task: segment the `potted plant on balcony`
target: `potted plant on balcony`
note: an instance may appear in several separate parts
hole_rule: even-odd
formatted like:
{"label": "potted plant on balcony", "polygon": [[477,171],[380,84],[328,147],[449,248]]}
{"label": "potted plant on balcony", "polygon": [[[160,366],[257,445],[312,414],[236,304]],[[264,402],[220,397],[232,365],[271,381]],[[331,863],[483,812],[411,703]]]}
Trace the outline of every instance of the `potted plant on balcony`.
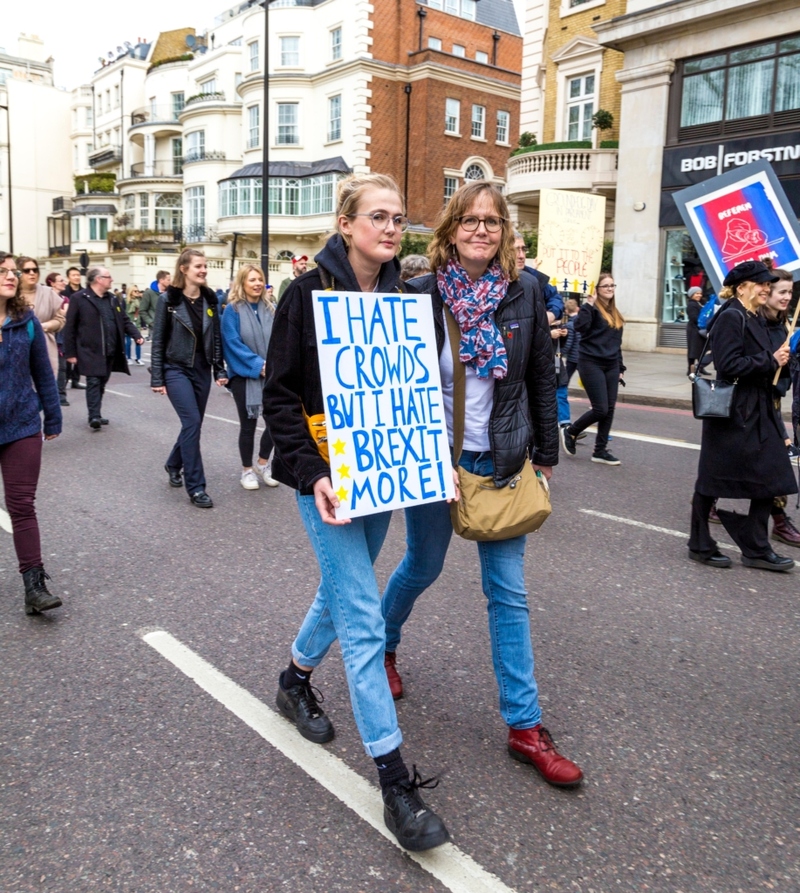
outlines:
{"label": "potted plant on balcony", "polygon": [[[613,129],[614,123],[614,116],[610,111],[603,109],[598,109],[592,117],[593,127],[602,136],[603,132]],[[601,139],[599,143],[599,148],[618,148],[618,141]]]}

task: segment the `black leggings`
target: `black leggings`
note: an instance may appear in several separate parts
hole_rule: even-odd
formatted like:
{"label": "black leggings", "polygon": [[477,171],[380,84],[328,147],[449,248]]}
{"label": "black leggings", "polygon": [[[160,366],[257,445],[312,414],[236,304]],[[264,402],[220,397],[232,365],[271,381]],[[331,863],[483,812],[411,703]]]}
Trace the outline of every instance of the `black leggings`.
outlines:
{"label": "black leggings", "polygon": [[[247,379],[237,376],[230,378],[229,386],[234,398],[240,421],[240,429],[238,443],[242,466],[249,469],[252,465],[254,441],[258,418],[252,419],[248,418],[246,403],[246,391]],[[264,428],[259,445],[259,457],[265,461],[269,458],[273,446],[273,442],[267,427]]]}
{"label": "black leggings", "polygon": [[580,357],[578,363],[578,372],[592,407],[568,428],[568,433],[574,437],[593,424],[597,423],[597,432],[594,449],[595,453],[605,450],[613,419],[619,386],[620,366],[617,360],[603,362]]}

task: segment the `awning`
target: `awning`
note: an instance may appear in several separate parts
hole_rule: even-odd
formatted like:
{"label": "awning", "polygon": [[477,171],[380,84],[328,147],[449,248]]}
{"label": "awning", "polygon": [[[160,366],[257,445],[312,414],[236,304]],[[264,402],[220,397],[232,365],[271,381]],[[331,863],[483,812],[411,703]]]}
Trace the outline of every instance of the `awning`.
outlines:
{"label": "awning", "polygon": [[[269,177],[301,178],[328,173],[337,173],[348,174],[352,172],[350,168],[341,156],[312,162],[270,162],[269,167]],[[234,179],[262,177],[263,173],[263,163],[252,163],[241,168],[219,182]]]}
{"label": "awning", "polygon": [[96,205],[86,204],[80,204],[74,206],[71,212],[71,216],[92,214],[97,215],[114,215],[118,213],[116,206],[108,204],[100,204]]}

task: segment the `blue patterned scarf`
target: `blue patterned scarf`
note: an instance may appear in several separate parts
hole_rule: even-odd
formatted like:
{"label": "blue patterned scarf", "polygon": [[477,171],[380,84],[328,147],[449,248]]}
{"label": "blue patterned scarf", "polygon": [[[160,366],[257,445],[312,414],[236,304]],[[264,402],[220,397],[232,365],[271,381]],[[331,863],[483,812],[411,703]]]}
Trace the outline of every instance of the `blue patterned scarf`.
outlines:
{"label": "blue patterned scarf", "polygon": [[461,335],[459,353],[461,362],[473,369],[479,379],[487,379],[491,375],[496,379],[503,379],[507,373],[507,353],[494,317],[496,309],[507,293],[509,280],[498,262],[494,262],[479,280],[473,281],[458,261],[451,257],[443,270],[437,270],[437,284],[439,291],[458,324]]}

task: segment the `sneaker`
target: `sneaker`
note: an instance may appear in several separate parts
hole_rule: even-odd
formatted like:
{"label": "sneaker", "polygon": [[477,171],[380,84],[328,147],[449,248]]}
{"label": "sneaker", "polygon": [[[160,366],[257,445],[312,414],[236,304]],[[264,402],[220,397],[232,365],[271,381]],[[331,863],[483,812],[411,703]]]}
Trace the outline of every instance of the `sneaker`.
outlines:
{"label": "sneaker", "polygon": [[560,429],[560,437],[562,446],[567,455],[571,457],[576,457],[576,438],[569,434],[568,426],[562,426]]}
{"label": "sneaker", "polygon": [[607,450],[602,450],[594,453],[590,461],[613,466],[618,466],[622,463]]}
{"label": "sneaker", "polygon": [[790,460],[796,459],[800,457],[800,449],[795,444],[791,443],[787,447],[787,449]]}
{"label": "sneaker", "polygon": [[271,474],[271,462],[267,462],[266,465],[258,464],[259,475],[263,480],[264,484],[269,487],[279,487],[279,482],[274,479]]}
{"label": "sneaker", "polygon": [[333,724],[319,705],[324,699],[319,691],[308,683],[293,686],[286,691],[280,682],[276,701],[276,705],[283,716],[294,723],[299,733],[305,738],[315,743],[326,743],[333,739],[335,734]]}
{"label": "sneaker", "polygon": [[383,793],[384,807],[384,820],[387,827],[394,835],[401,846],[410,851],[424,851],[446,843],[450,838],[446,827],[441,819],[427,807],[418,792],[420,788],[433,789],[439,782],[433,779],[422,780],[414,765],[414,778],[393,786]]}
{"label": "sneaker", "polygon": [[140,359],[136,359],[135,362],[135,364],[139,366],[143,366],[145,365],[144,361]]}
{"label": "sneaker", "polygon": [[247,490],[255,490],[259,489],[258,477],[251,468],[241,474],[240,483],[243,488]]}

